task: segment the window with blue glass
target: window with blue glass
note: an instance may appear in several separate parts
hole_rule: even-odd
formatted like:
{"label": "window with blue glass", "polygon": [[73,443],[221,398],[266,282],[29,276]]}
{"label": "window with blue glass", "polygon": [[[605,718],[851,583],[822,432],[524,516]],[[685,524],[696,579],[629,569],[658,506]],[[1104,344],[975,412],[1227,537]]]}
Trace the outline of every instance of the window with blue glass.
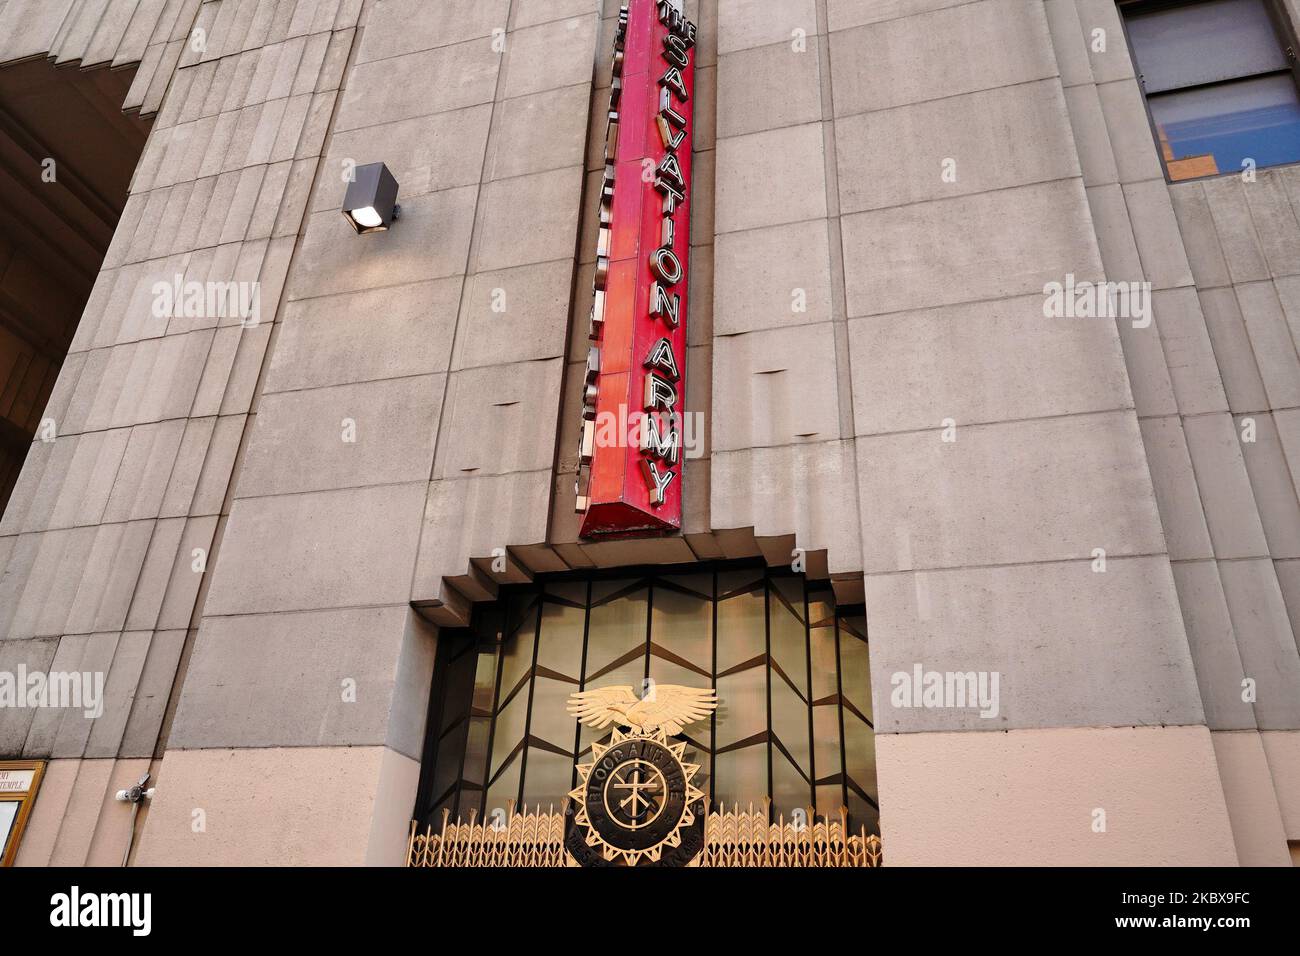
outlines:
{"label": "window with blue glass", "polygon": [[1132,56],[1146,97],[1159,151],[1171,182],[1300,162],[1300,98],[1297,94],[1294,43],[1287,14],[1275,0],[1138,0],[1121,4]]}

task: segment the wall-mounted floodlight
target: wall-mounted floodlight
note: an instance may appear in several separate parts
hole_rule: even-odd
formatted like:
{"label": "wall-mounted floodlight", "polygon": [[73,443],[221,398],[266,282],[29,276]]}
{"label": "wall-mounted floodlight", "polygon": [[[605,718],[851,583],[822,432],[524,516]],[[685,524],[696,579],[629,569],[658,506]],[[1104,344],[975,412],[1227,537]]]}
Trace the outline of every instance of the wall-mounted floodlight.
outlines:
{"label": "wall-mounted floodlight", "polygon": [[358,234],[385,231],[400,216],[400,206],[396,204],[399,185],[384,163],[380,162],[355,167],[353,180],[348,184],[342,209],[343,214]]}

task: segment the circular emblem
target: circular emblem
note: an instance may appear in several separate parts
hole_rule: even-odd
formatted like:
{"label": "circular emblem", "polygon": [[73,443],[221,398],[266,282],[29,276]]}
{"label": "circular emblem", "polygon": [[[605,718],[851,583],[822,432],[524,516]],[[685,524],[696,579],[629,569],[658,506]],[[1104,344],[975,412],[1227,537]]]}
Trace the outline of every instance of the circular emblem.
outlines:
{"label": "circular emblem", "polygon": [[665,849],[680,847],[683,830],[695,824],[697,804],[704,794],[691,784],[699,766],[683,762],[686,743],[671,743],[664,732],[626,734],[616,728],[608,744],[593,743],[591,762],[577,766],[581,783],[569,794],[576,804],[575,826],[585,830],[585,845],[598,850],[605,861],[635,866],[642,861],[659,862]]}

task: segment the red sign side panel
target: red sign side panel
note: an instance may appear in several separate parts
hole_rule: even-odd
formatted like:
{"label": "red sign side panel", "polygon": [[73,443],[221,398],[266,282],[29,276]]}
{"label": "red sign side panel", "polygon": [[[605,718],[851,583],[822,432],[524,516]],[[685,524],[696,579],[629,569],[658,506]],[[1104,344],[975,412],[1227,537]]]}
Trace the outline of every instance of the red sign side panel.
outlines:
{"label": "red sign side panel", "polygon": [[694,28],[666,2],[630,0],[622,42],[620,87],[610,119],[618,124],[613,156],[607,154],[606,190],[613,188],[602,223],[602,260],[597,274],[598,302],[603,281],[603,306],[593,318],[593,358],[589,360],[584,452],[590,456],[586,495],[579,478],[579,511],[583,511],[582,536],[624,536],[668,533],[681,528],[682,476],[691,181],[691,125],[694,90]]}

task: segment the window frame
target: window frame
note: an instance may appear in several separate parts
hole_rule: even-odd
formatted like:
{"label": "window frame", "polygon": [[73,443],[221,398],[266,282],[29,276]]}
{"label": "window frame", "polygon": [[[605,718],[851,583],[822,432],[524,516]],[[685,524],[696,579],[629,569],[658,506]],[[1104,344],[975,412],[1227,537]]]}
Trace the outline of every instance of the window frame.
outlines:
{"label": "window frame", "polygon": [[32,780],[25,790],[0,793],[0,801],[15,802],[19,804],[10,832],[6,836],[6,842],[0,849],[0,868],[8,868],[13,866],[24,835],[24,831],[40,788],[46,764],[46,760],[0,760],[0,771],[33,771]]}
{"label": "window frame", "polygon": [[[800,580],[805,644],[809,746],[814,746],[814,706],[812,692],[810,592],[829,594],[833,613],[834,653],[836,665],[835,702],[839,732],[839,786],[843,806],[850,806],[849,790],[866,803],[878,822],[879,809],[878,778],[863,784],[849,777],[844,708],[842,656],[843,641],[857,639],[869,645],[864,604],[836,604],[829,580],[815,578],[780,567],[770,567],[759,558],[680,564],[592,569],[588,571],[539,574],[533,582],[505,587],[497,600],[476,605],[469,627],[442,629],[438,636],[422,754],[421,769],[414,816],[423,824],[439,825],[440,808],[450,792],[456,793],[448,809],[453,819],[467,819],[471,811],[481,820],[488,811],[487,794],[493,778],[492,753],[503,688],[500,656],[494,671],[493,711],[487,743],[487,775],[481,790],[462,791],[466,753],[462,747],[458,780],[448,791],[434,792],[440,750],[454,728],[459,727],[468,717],[456,716],[448,725],[446,715],[459,713],[459,707],[448,695],[449,665],[467,655],[484,653],[484,636],[496,634],[499,655],[501,635],[507,630],[506,592],[517,595],[536,592],[539,603],[533,638],[534,670],[542,624],[540,611],[546,585],[551,582],[587,582],[587,596],[582,633],[582,677],[575,690],[584,686],[589,646],[593,583],[613,579],[644,579],[651,587],[647,609],[646,668],[650,668],[653,619],[653,591],[659,578],[703,573],[712,575],[711,624],[712,653],[710,686],[716,688],[721,674],[718,670],[718,605],[724,599],[718,589],[719,574],[747,570],[758,573],[755,589],[764,594],[764,678],[767,682],[766,719],[767,796],[770,816],[775,819],[773,752],[779,746],[772,731],[771,652],[772,580],[780,577]],[[716,715],[709,719],[703,743],[709,754],[709,784],[706,795],[714,809],[716,777],[711,761],[718,755]],[[807,775],[810,807],[817,801],[818,775],[814,755],[810,754]],[[862,617],[864,632],[856,638],[844,635],[845,619]],[[525,795],[527,748],[520,756],[520,800]],[[580,743],[581,729],[575,720],[574,729],[575,752],[580,759],[585,752]],[[526,690],[517,691],[530,694],[526,720],[531,723],[533,675]],[[876,719],[860,714],[874,741]],[[756,792],[754,799],[756,807],[764,795]],[[575,764],[571,785],[577,784]],[[526,724],[523,740],[528,740],[529,730]]]}
{"label": "window frame", "polygon": [[[1174,179],[1170,176],[1169,166],[1159,147],[1160,135],[1152,110],[1137,50],[1131,38],[1128,16],[1191,7],[1210,0],[1117,0],[1117,13],[1143,103],[1154,148],[1167,184],[1195,182],[1240,174],[1241,170],[1226,170],[1203,176]],[[1268,18],[1289,65],[1288,71],[1300,99],[1300,62],[1296,52],[1300,45],[1300,39],[1282,0],[1262,0]],[[1153,94],[1157,96],[1173,93],[1223,86],[1248,79],[1277,75],[1283,71],[1272,71],[1247,77],[1191,85]],[[1293,161],[1260,168],[1271,169],[1300,164],[1300,157]]]}

